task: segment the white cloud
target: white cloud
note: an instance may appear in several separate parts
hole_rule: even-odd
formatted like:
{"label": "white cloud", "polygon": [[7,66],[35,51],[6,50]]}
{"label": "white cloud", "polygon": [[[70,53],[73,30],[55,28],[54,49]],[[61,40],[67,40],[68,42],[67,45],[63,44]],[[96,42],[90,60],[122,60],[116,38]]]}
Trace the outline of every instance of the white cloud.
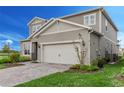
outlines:
{"label": "white cloud", "polygon": [[7,44],[13,44],[13,41],[8,39],[8,40],[3,41]]}
{"label": "white cloud", "polygon": [[2,49],[4,44],[7,44],[12,45],[13,43],[13,41],[9,39],[7,40],[0,40],[1,44],[0,42],[0,51]]}

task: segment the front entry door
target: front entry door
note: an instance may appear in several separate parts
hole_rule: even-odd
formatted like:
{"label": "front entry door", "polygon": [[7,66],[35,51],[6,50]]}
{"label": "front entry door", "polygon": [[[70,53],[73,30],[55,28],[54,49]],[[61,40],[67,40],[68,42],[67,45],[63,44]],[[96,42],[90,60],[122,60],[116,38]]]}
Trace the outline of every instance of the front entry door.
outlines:
{"label": "front entry door", "polygon": [[32,45],[32,60],[37,60],[37,42],[33,42]]}

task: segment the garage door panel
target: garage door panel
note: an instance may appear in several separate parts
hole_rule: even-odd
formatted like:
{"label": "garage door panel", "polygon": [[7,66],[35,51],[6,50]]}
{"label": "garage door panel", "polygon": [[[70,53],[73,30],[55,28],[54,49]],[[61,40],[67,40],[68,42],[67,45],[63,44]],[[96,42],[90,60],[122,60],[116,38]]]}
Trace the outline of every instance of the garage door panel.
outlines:
{"label": "garage door panel", "polygon": [[73,44],[59,44],[55,45],[45,45],[44,48],[44,54],[43,52],[44,56],[44,62],[50,63],[54,63],[69,64],[75,64],[79,63],[78,59],[77,54],[76,52]]}

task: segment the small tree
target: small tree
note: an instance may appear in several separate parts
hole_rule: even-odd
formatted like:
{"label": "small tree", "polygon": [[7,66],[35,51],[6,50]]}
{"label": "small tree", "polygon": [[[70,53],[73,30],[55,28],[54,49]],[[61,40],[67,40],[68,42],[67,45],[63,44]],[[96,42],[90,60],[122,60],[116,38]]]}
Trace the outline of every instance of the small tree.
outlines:
{"label": "small tree", "polygon": [[10,51],[10,49],[9,44],[5,44],[2,49],[3,52],[5,53],[9,53]]}
{"label": "small tree", "polygon": [[14,63],[19,62],[20,54],[18,53],[12,53],[10,56],[11,61]]}
{"label": "small tree", "polygon": [[80,47],[80,49],[77,45],[76,46],[74,42],[73,44],[74,46],[79,60],[80,62],[80,64],[84,64],[84,59],[86,56],[87,51],[85,42],[81,34],[79,33]]}

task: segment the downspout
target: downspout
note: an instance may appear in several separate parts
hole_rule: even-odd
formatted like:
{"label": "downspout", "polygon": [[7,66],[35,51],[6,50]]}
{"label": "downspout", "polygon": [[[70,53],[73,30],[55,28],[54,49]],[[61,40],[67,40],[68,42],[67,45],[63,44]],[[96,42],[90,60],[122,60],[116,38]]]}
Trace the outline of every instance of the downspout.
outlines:
{"label": "downspout", "polygon": [[93,34],[93,29],[92,26],[89,30],[88,28],[89,33],[88,31],[89,35],[89,61],[90,59],[89,65],[91,65],[91,61],[90,56],[91,58],[90,51],[91,45],[90,47],[91,43],[91,39],[90,38],[92,32]]}

